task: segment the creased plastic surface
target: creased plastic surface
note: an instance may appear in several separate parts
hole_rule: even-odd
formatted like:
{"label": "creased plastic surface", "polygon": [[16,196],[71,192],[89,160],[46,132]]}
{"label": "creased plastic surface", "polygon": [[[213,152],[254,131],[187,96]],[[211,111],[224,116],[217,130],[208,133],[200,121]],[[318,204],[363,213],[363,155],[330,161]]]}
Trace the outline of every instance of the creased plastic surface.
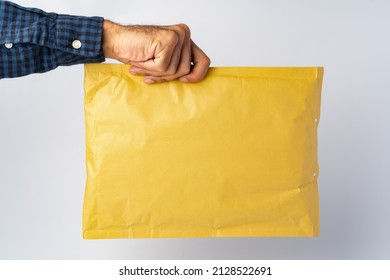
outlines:
{"label": "creased plastic surface", "polygon": [[320,99],[323,71],[322,67],[212,68],[204,81],[196,84],[184,84],[176,81],[161,84],[145,85],[142,78],[127,74],[129,66],[113,64],[85,65],[85,95],[87,178],[83,214],[83,237],[88,239],[103,238],[214,237],[273,236],[317,236],[319,232],[319,214],[317,182],[318,171],[317,156],[317,128],[320,110]]}

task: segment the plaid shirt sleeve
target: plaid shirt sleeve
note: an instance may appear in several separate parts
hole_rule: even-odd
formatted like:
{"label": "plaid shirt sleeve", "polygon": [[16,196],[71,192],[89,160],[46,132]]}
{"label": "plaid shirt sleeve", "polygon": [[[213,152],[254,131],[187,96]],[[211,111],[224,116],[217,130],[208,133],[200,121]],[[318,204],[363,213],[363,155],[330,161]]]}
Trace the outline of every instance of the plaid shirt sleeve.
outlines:
{"label": "plaid shirt sleeve", "polygon": [[25,8],[7,1],[0,1],[0,78],[9,78],[22,76],[34,73],[42,73],[63,65],[71,65],[83,63],[90,63],[101,62],[105,60],[101,43],[103,18],[99,17],[88,17],[65,15],[60,15],[53,13],[47,13],[41,10],[33,8]]}

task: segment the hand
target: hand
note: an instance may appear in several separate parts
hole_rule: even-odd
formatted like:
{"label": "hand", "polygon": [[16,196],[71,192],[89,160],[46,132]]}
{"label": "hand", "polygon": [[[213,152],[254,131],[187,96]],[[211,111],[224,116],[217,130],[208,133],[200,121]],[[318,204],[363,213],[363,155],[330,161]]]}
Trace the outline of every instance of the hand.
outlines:
{"label": "hand", "polygon": [[106,58],[114,58],[126,64],[131,64],[130,73],[144,75],[145,83],[152,83],[168,81],[178,79],[183,82],[197,82],[203,79],[206,75],[210,64],[210,60],[207,56],[191,39],[190,29],[185,24],[181,24],[170,26],[124,26],[105,20],[103,24],[103,51]]}

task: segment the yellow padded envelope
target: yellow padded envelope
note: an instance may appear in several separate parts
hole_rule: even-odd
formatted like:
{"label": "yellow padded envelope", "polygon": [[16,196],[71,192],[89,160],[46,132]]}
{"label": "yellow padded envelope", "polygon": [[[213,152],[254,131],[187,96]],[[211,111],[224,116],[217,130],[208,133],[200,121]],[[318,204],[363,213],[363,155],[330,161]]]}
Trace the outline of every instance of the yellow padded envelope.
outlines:
{"label": "yellow padded envelope", "polygon": [[116,64],[85,65],[85,97],[87,177],[83,214],[83,237],[87,239],[104,238],[218,237],[273,236],[317,236],[319,232],[317,141],[317,129],[320,113],[320,99],[323,71],[322,67],[260,67],[211,68],[205,81],[194,84],[185,84],[177,81],[151,85],[144,84],[143,77],[128,74],[129,66]]}

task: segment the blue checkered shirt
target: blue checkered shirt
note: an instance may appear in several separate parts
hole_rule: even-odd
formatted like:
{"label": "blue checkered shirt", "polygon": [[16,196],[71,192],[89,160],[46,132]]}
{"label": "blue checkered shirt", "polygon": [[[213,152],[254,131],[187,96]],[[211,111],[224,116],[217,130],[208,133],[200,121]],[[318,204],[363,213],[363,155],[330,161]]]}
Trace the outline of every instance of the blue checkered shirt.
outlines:
{"label": "blue checkered shirt", "polygon": [[65,15],[60,15],[53,13],[47,13],[41,10],[33,8],[25,8],[7,1],[0,1],[0,78],[9,78],[22,76],[34,73],[42,73],[63,65],[71,65],[83,63],[88,63],[101,62],[105,60],[101,45],[103,17],[88,17]]}

